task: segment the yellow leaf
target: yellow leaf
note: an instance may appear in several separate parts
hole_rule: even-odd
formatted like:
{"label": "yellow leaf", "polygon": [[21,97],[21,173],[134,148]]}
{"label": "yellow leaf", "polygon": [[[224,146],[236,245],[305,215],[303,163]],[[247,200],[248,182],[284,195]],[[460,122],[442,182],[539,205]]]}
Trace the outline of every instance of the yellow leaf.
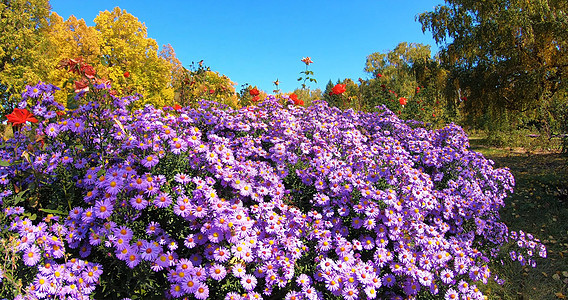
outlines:
{"label": "yellow leaf", "polygon": [[555,292],[555,296],[560,299],[564,299],[566,298],[561,292],[557,292],[556,294]]}

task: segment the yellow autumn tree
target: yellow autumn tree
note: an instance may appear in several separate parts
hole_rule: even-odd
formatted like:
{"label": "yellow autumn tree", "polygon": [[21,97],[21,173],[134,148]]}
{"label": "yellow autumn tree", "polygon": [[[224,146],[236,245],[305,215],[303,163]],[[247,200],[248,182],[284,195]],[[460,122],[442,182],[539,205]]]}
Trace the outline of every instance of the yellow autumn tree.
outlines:
{"label": "yellow autumn tree", "polygon": [[174,90],[178,90],[181,86],[183,80],[188,70],[184,68],[181,62],[177,57],[173,47],[169,44],[163,45],[161,50],[158,56],[168,62],[170,67],[169,74],[170,86],[174,88]]}
{"label": "yellow autumn tree", "polygon": [[[104,73],[112,82],[113,86],[119,93],[140,93],[144,98],[135,106],[141,106],[147,104],[152,104],[158,107],[173,104],[174,90],[170,83],[170,63],[158,55],[158,46],[154,39],[148,38],[146,26],[134,16],[117,7],[112,11],[100,12],[94,21],[96,30],[99,32],[101,40],[100,48],[102,64],[107,68]],[[127,71],[128,76],[124,76]]]}
{"label": "yellow autumn tree", "polygon": [[74,88],[72,84],[66,84],[73,80],[76,75],[72,74],[63,68],[57,68],[60,61],[67,59],[82,58],[84,62],[94,67],[100,77],[105,77],[106,69],[101,63],[101,51],[100,47],[101,41],[100,33],[93,27],[87,25],[83,19],[78,19],[72,15],[65,22],[61,16],[52,11],[50,18],[50,23],[46,35],[49,42],[49,46],[45,54],[49,63],[45,80],[63,89],[61,92],[55,94],[56,100],[61,103],[65,104],[67,99],[73,95]]}
{"label": "yellow autumn tree", "polygon": [[0,1],[0,117],[10,112],[17,102],[18,96],[27,84],[35,84],[43,77],[36,71],[46,64],[43,54],[47,44],[42,32],[47,26],[50,7],[48,0],[15,0],[11,1]]}
{"label": "yellow autumn tree", "polygon": [[210,68],[203,65],[203,60],[196,65],[192,63],[190,70],[185,69],[183,79],[179,88],[176,88],[175,101],[180,104],[186,106],[191,106],[201,99],[214,101],[228,105],[232,107],[239,107],[239,102],[235,88],[236,84],[225,75],[220,74],[219,72],[213,71]]}

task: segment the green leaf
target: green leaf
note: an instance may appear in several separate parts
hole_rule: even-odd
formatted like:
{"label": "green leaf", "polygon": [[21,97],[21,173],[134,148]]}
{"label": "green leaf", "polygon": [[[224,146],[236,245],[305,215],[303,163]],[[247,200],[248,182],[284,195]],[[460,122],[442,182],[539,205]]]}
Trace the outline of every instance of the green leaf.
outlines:
{"label": "green leaf", "polygon": [[67,214],[63,212],[58,210],[48,209],[44,209],[42,208],[38,210],[40,210],[40,211],[52,214],[61,215],[65,215]]}
{"label": "green leaf", "polygon": [[19,203],[23,201],[25,199],[23,198],[25,194],[30,190],[27,189],[25,190],[20,192],[15,195],[14,200],[14,205]]}
{"label": "green leaf", "polygon": [[0,160],[0,166],[5,167],[12,165],[10,163],[10,162],[2,160]]}

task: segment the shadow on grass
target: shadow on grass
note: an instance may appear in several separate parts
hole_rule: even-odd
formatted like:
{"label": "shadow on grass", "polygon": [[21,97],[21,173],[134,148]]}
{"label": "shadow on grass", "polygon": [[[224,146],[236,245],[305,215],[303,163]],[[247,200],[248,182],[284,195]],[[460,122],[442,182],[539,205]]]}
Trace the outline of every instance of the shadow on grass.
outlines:
{"label": "shadow on grass", "polygon": [[530,152],[520,148],[493,148],[483,144],[481,140],[471,139],[471,150],[483,153],[488,158],[494,161],[497,168],[508,167],[514,175],[516,181],[515,192],[505,200],[506,206],[501,212],[501,219],[513,230],[532,233],[546,245],[548,250],[548,259],[537,259],[537,268],[523,267],[518,263],[503,259],[503,264],[493,268],[498,275],[507,282],[501,286],[493,283],[483,288],[489,299],[568,299],[568,157],[559,153],[547,152]]}

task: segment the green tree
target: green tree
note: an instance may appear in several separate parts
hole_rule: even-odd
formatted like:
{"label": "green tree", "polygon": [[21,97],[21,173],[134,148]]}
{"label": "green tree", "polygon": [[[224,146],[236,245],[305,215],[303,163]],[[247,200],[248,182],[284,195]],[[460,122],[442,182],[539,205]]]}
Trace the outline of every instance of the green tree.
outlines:
{"label": "green tree", "polygon": [[465,100],[464,111],[471,123],[477,123],[484,118],[490,120],[493,128],[495,123],[505,124],[510,127],[522,125],[523,120],[538,118],[547,128],[548,122],[539,111],[548,113],[547,106],[554,100],[566,100],[557,98],[567,87],[566,75],[568,71],[568,2],[552,0],[489,0],[485,1],[467,0],[449,0],[443,5],[439,5],[432,11],[421,14],[418,18],[424,31],[429,30],[438,44],[442,46],[440,56],[446,66],[450,69],[449,80],[457,87],[458,97]]}
{"label": "green tree", "polygon": [[[431,57],[430,46],[421,44],[404,42],[399,44],[392,50],[385,53],[376,52],[367,56],[364,70],[372,77],[366,81],[361,80],[360,90],[364,100],[361,104],[364,110],[372,110],[378,105],[383,104],[393,111],[398,113],[404,118],[410,118],[428,122],[443,122],[451,121],[451,112],[457,105],[455,99],[444,97],[446,86],[446,71],[440,64],[439,59]],[[401,98],[407,99],[404,108],[401,104]]]}
{"label": "green tree", "polygon": [[19,94],[27,84],[35,84],[41,77],[35,71],[46,63],[42,54],[47,44],[42,31],[47,27],[50,8],[49,0],[1,0],[0,5],[0,112],[3,118],[14,105],[13,96]]}
{"label": "green tree", "polygon": [[415,88],[420,85],[419,80],[423,81],[427,80],[427,71],[429,63],[432,61],[431,56],[430,46],[421,44],[401,42],[393,50],[386,53],[373,53],[367,57],[364,71],[383,82],[387,82],[391,88],[396,88],[396,92],[402,96],[409,97],[414,94]]}
{"label": "green tree", "polygon": [[296,89],[292,92],[297,95],[300,100],[301,98],[304,102],[304,106],[309,106],[315,101],[322,99],[322,93],[321,89],[318,88],[314,89],[308,89],[310,88],[305,89],[301,88],[302,89]]}

